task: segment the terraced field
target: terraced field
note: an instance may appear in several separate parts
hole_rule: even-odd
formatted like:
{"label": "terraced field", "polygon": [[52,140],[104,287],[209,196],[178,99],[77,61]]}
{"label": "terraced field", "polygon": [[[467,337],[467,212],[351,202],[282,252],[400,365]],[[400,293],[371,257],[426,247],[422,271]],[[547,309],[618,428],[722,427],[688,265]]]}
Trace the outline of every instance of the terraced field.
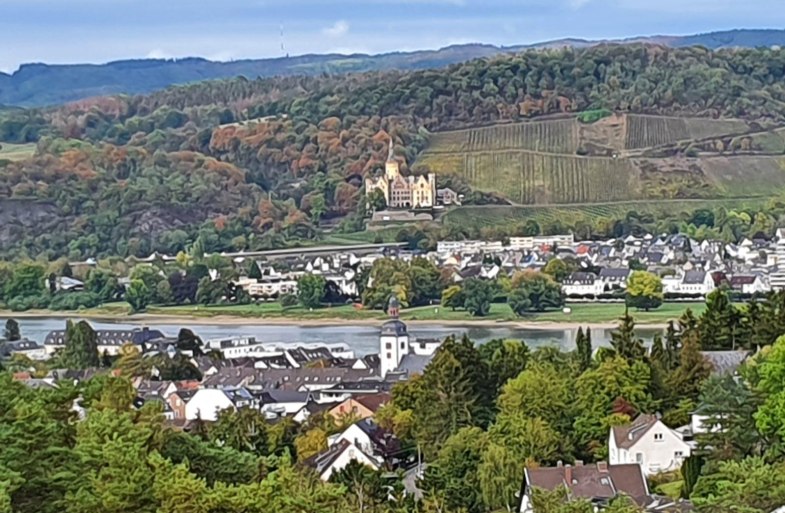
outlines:
{"label": "terraced field", "polygon": [[694,139],[701,139],[731,134],[743,133],[749,130],[748,124],[741,120],[722,120],[691,118],[682,118],[636,115],[627,115],[627,129],[625,143],[626,149],[640,149]]}
{"label": "terraced field", "polygon": [[573,118],[561,120],[520,123],[438,133],[434,134],[431,145],[434,153],[472,152],[479,151],[514,150],[527,150],[545,152],[573,154],[577,151],[579,144],[577,121]]}
{"label": "terraced field", "polygon": [[[456,174],[465,178],[474,189],[499,194],[518,205],[555,205],[575,203],[599,203],[640,199],[717,198],[768,196],[784,187],[785,162],[770,155],[782,147],[785,152],[785,138],[781,132],[762,132],[759,126],[735,119],[686,118],[617,114],[592,124],[581,124],[574,118],[500,125],[432,134],[430,144],[416,162],[439,174]],[[685,153],[692,141],[698,141],[707,152],[714,151],[715,142],[724,147],[744,144],[745,156],[731,158],[701,155],[697,158],[688,158]],[[775,150],[766,157],[753,154],[763,146]],[[759,133],[751,133],[754,125]]]}
{"label": "terraced field", "polygon": [[36,148],[36,144],[20,144],[0,143],[0,160],[18,161],[26,159],[32,156],[35,152]]}

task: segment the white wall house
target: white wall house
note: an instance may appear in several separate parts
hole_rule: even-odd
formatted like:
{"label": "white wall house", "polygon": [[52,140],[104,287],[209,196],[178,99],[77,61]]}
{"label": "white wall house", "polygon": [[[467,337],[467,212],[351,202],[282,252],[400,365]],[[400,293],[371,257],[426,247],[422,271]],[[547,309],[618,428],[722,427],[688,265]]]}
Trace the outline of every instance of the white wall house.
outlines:
{"label": "white wall house", "polygon": [[592,295],[596,296],[604,293],[604,285],[594,273],[584,272],[576,272],[565,278],[562,284],[562,291],[567,296],[587,296]]}
{"label": "white wall house", "polygon": [[315,456],[305,461],[304,464],[314,469],[323,481],[328,481],[334,473],[338,472],[347,466],[350,462],[355,461],[359,462],[377,471],[381,467],[380,463],[349,441],[343,440],[332,446],[326,451]]}
{"label": "white wall house", "polygon": [[650,475],[679,469],[684,459],[690,455],[691,448],[679,433],[669,428],[654,415],[640,415],[634,422],[626,426],[616,426],[611,428],[609,440],[609,461],[610,465],[635,463],[640,464],[644,473]]}
{"label": "white wall house", "polygon": [[206,421],[215,421],[220,411],[227,409],[236,409],[235,405],[228,395],[222,390],[218,389],[199,389],[188,402],[185,407],[185,411],[186,419],[191,420],[200,419]]}

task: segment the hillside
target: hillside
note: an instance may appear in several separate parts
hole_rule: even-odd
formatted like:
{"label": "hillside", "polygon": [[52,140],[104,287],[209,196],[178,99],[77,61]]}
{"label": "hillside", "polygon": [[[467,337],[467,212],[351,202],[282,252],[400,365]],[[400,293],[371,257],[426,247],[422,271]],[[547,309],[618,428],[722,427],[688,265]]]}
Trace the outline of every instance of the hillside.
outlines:
{"label": "hillside", "polygon": [[719,119],[616,114],[592,123],[582,123],[576,118],[528,122],[435,133],[415,165],[443,174],[454,174],[463,178],[476,190],[498,194],[517,204],[530,205],[597,203],[638,199],[675,199],[768,197],[785,183],[785,158],[782,147],[782,131],[768,125],[736,119]]}
{"label": "hillside", "polygon": [[702,46],[710,49],[731,48],[753,48],[763,46],[785,45],[785,30],[733,30],[686,36],[662,36],[640,37],[621,40],[597,40],[565,39],[507,47],[479,44],[454,45],[437,50],[427,50],[411,52],[396,52],[376,55],[354,54],[350,55],[332,54],[216,62],[198,58],[189,58],[173,60],[145,59],[113,62],[101,65],[85,64],[61,65],[27,64],[11,75],[0,73],[0,104],[27,106],[54,105],[95,96],[119,94],[143,94],[162,89],[171,85],[184,84],[205,80],[244,76],[250,78],[263,77],[392,70],[415,70],[437,68],[478,58],[489,57],[535,49],[569,47],[582,48],[609,43],[638,43],[657,44],[675,47]]}
{"label": "hillside", "polygon": [[[174,87],[148,95],[103,97],[50,109],[12,110],[0,114],[0,141],[11,158],[0,157],[0,200],[23,202],[3,205],[5,219],[14,224],[28,205],[42,221],[0,232],[0,255],[67,255],[74,259],[112,255],[147,255],[153,251],[175,253],[198,242],[207,252],[287,246],[328,236],[328,228],[346,234],[364,230],[363,179],[382,167],[391,137],[404,174],[429,166],[439,173],[438,185],[455,187],[473,204],[503,201],[482,191],[499,192],[519,204],[603,204],[644,199],[714,199],[757,198],[758,210],[748,210],[729,232],[728,239],[777,224],[779,207],[768,208],[766,198],[782,192],[781,163],[785,120],[785,50],[757,49],[710,51],[704,49],[630,45],[526,52],[453,65],[444,70],[370,72],[350,75],[214,81]],[[607,235],[618,219],[592,225],[591,234]],[[619,113],[591,123],[598,109]]]}

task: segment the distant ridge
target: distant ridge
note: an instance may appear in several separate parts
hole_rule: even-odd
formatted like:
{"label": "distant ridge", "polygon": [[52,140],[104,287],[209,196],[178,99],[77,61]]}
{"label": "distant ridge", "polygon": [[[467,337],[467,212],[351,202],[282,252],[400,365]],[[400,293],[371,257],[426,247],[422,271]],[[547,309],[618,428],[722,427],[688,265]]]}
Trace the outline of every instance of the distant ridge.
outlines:
{"label": "distant ridge", "polygon": [[685,36],[660,35],[611,40],[589,40],[568,38],[527,45],[501,47],[485,44],[470,44],[449,46],[441,49],[409,52],[395,52],[376,55],[311,54],[292,57],[215,62],[200,58],[187,58],[171,60],[153,59],[126,60],[97,65],[93,64],[51,65],[39,63],[25,64],[12,74],[0,73],[0,104],[30,107],[58,104],[99,95],[148,93],[171,85],[239,76],[251,78],[284,75],[355,72],[396,69],[403,70],[437,68],[473,59],[526,50],[565,47],[583,47],[609,43],[622,44],[645,43],[679,47],[700,45],[710,49],[755,47],[785,45],[785,29],[738,29]]}

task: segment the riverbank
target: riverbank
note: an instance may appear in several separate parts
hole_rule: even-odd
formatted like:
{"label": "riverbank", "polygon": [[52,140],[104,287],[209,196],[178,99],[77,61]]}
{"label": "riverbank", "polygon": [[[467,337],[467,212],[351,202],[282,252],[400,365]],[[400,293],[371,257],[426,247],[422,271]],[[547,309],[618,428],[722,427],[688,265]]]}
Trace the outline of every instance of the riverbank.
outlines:
{"label": "riverbank", "polygon": [[[34,319],[39,318],[82,318],[105,322],[121,322],[137,324],[222,325],[295,325],[303,327],[353,325],[377,325],[388,318],[383,312],[363,309],[350,305],[345,305],[309,310],[299,307],[282,308],[278,303],[251,305],[151,307],[146,313],[131,314],[127,304],[119,303],[80,311],[60,311],[38,310],[23,312],[0,311],[0,318]],[[523,329],[576,329],[581,326],[599,329],[614,328],[624,311],[624,304],[604,304],[589,303],[570,305],[571,313],[566,314],[561,311],[544,312],[524,317],[517,317],[506,304],[493,304],[488,316],[474,317],[464,311],[458,311],[432,306],[406,309],[401,312],[401,319],[413,325],[438,324],[449,326],[484,327],[505,327]],[[658,309],[647,312],[631,311],[637,324],[652,328],[664,327],[668,321],[678,319],[688,307],[698,316],[705,310],[705,303],[696,303],[666,303]]]}

